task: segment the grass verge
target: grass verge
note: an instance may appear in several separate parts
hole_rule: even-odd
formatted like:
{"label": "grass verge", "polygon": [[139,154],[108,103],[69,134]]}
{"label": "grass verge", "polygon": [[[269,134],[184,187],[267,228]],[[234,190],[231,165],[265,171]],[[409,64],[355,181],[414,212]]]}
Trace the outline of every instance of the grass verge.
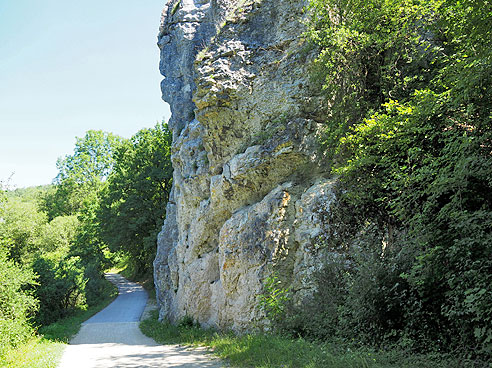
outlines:
{"label": "grass verge", "polygon": [[0,368],[56,368],[63,353],[64,349],[70,338],[78,332],[82,323],[93,315],[107,306],[117,295],[117,288],[112,284],[108,282],[108,292],[106,297],[98,304],[90,308],[76,310],[74,314],[58,321],[50,325],[40,328],[37,335],[24,344],[9,352],[5,355],[4,359],[0,360]]}
{"label": "grass verge", "polygon": [[434,355],[420,355],[396,350],[380,352],[363,348],[354,348],[342,343],[326,342],[315,343],[300,339],[296,339],[275,335],[257,334],[238,336],[231,333],[222,333],[212,330],[201,329],[187,320],[175,326],[165,322],[161,323],[157,319],[157,313],[153,313],[150,318],[139,324],[142,332],[162,344],[177,344],[209,347],[215,355],[229,363],[231,367],[252,368],[366,368],[443,368],[460,367],[460,363],[450,357],[438,354]]}

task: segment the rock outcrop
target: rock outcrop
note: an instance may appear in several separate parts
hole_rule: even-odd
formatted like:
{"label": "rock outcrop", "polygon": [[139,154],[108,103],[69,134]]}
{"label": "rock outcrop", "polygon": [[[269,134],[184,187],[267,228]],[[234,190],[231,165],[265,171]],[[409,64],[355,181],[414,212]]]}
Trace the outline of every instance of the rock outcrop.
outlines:
{"label": "rock outcrop", "polygon": [[174,138],[172,159],[174,170],[173,188],[166,212],[166,219],[158,240],[158,251],[154,264],[157,293],[161,317],[176,321],[187,314],[204,325],[241,331],[265,326],[265,317],[259,305],[259,297],[264,291],[265,280],[274,272],[301,298],[313,290],[312,273],[321,266],[323,257],[318,245],[319,237],[328,232],[325,215],[333,198],[333,180],[326,175],[319,157],[319,122],[323,112],[322,100],[311,86],[308,67],[314,52],[302,42],[304,0],[170,0],[164,9],[158,44],[161,50],[161,63],[163,99],[170,104],[172,113],[169,123]]}

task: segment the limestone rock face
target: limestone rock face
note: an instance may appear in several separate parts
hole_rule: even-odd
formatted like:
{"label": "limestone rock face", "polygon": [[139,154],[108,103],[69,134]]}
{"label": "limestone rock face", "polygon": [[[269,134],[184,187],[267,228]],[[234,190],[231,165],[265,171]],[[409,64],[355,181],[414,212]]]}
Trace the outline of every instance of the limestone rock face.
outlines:
{"label": "limestone rock face", "polygon": [[314,93],[309,78],[308,62],[313,55],[302,41],[304,0],[170,0],[164,8],[158,43],[161,50],[161,66],[163,99],[171,105],[172,116],[169,123],[174,138],[172,156],[174,170],[173,189],[166,211],[166,219],[158,240],[158,250],[154,264],[156,288],[161,317],[176,321],[188,314],[203,325],[242,331],[265,326],[265,317],[259,305],[259,296],[263,293],[266,278],[274,272],[301,298],[315,288],[310,276],[321,266],[323,257],[317,243],[327,229],[323,220],[334,198],[333,191],[334,181],[325,174],[318,155],[319,117],[325,109],[321,98]]}

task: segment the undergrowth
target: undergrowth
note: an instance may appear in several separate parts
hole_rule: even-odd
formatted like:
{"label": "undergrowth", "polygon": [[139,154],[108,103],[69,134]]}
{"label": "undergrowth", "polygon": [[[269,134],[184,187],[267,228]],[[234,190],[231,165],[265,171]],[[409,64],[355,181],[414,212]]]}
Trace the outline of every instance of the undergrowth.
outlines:
{"label": "undergrowth", "polygon": [[311,339],[353,338],[376,349],[394,345],[418,352],[447,352],[461,356],[459,366],[489,367],[492,356],[492,214],[492,124],[491,95],[492,71],[492,5],[489,1],[427,0],[310,0],[307,39],[318,48],[319,54],[313,65],[313,82],[324,95],[330,111],[324,124],[325,135],[322,144],[326,154],[325,167],[338,177],[335,193],[337,199],[323,216],[329,228],[317,244],[332,258],[316,277],[320,287],[311,300],[303,303],[300,308],[284,308],[287,314],[280,319],[282,330]]}
{"label": "undergrowth", "polygon": [[449,356],[436,354],[419,355],[396,350],[386,351],[378,351],[356,346],[347,342],[337,341],[311,342],[301,338],[296,338],[272,334],[248,334],[239,336],[229,332],[219,332],[212,329],[202,329],[195,323],[190,323],[191,318],[187,317],[175,326],[167,322],[159,322],[155,311],[151,317],[140,324],[142,332],[162,344],[179,344],[197,347],[202,346],[209,347],[213,354],[229,363],[231,367],[286,368],[313,368],[317,367],[344,368],[383,368],[396,367],[403,368],[407,367],[458,368],[460,363]]}
{"label": "undergrowth", "polygon": [[30,340],[14,349],[7,352],[0,360],[0,368],[53,368],[57,367],[63,353],[64,349],[70,338],[78,332],[82,323],[111,303],[118,294],[117,289],[114,285],[107,281],[107,295],[97,304],[88,308],[80,308],[74,312],[71,316],[64,318],[54,323],[39,329],[37,334]]}

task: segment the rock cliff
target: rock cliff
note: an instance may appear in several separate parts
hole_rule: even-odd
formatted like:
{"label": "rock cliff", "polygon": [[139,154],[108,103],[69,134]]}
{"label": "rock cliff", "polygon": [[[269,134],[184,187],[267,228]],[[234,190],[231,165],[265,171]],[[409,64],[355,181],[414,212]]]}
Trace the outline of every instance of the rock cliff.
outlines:
{"label": "rock cliff", "polygon": [[263,293],[266,279],[274,272],[301,298],[313,288],[311,276],[324,259],[318,246],[319,237],[328,231],[325,216],[333,198],[333,180],[326,175],[320,162],[318,143],[319,122],[324,110],[315,88],[311,87],[308,65],[314,53],[304,44],[302,36],[305,0],[170,0],[164,8],[158,43],[161,50],[162,98],[170,104],[172,113],[169,123],[174,138],[172,158],[174,170],[173,189],[166,211],[166,219],[158,240],[158,250],[154,264],[157,293],[161,317],[175,321],[187,314],[204,325],[241,331],[265,326],[264,314],[259,306],[259,296]]}

